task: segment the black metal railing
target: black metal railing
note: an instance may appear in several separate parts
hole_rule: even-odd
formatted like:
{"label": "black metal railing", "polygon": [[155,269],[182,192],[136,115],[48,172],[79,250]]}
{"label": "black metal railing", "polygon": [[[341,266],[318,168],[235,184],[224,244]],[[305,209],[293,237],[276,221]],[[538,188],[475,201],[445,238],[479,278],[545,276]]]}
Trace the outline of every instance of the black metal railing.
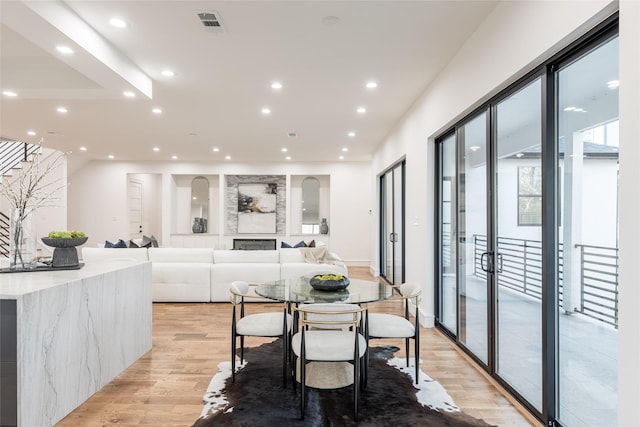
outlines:
{"label": "black metal railing", "polygon": [[9,251],[10,245],[9,239],[10,233],[9,229],[10,225],[9,218],[8,216],[1,212],[0,213],[0,256],[9,257]]}
{"label": "black metal railing", "polygon": [[40,146],[36,144],[8,140],[0,140],[0,175],[8,174],[13,168],[20,166],[23,161],[27,161],[31,155],[37,152]]}
{"label": "black metal railing", "polygon": [[[41,145],[4,139],[0,139],[0,176],[8,175],[14,168],[21,167],[22,162],[29,160],[33,154],[38,152]],[[9,256],[9,217],[0,211],[0,256]]]}
{"label": "black metal railing", "polygon": [[[617,248],[604,247],[588,245],[574,245],[581,250],[580,265],[580,306],[574,310],[587,316],[617,327],[618,317],[618,281]],[[542,248],[541,241],[498,237],[496,263],[498,285],[514,290],[537,299],[542,299]],[[487,247],[486,236],[474,234],[474,275],[486,280],[486,274],[481,265],[482,257]],[[562,244],[559,244],[559,301],[562,305],[564,290],[564,249]]]}
{"label": "black metal railing", "polygon": [[588,316],[617,327],[618,321],[618,248],[578,244],[574,246],[580,250],[580,312]]}

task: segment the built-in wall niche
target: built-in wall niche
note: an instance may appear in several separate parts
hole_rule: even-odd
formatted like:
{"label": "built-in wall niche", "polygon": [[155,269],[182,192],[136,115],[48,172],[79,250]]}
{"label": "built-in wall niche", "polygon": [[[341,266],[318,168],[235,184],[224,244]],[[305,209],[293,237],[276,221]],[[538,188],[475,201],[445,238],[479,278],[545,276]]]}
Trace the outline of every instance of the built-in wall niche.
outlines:
{"label": "built-in wall niche", "polygon": [[330,175],[291,175],[291,201],[290,208],[291,230],[292,235],[299,233],[303,235],[314,234],[320,234],[320,224],[323,217],[330,223],[329,213],[330,211]]}
{"label": "built-in wall niche", "polygon": [[219,185],[220,180],[218,175],[185,175],[172,175],[171,234],[185,235],[193,234],[194,218],[206,218],[206,232],[196,234],[219,234],[219,208],[218,203],[220,190]]}
{"label": "built-in wall niche", "polygon": [[202,176],[197,176],[192,180],[191,187],[191,217],[193,218],[192,231],[195,233],[206,233],[208,229],[209,207],[210,200],[209,197],[209,183],[208,179]]}

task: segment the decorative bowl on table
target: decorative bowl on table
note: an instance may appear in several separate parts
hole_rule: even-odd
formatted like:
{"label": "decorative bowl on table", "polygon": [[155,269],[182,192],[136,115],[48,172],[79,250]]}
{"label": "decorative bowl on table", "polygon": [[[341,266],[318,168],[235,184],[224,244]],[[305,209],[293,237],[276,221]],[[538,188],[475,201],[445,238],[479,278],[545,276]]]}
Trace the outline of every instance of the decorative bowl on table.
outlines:
{"label": "decorative bowl on table", "polygon": [[78,267],[79,265],[78,257],[76,247],[85,243],[88,239],[88,237],[84,236],[82,237],[57,237],[53,238],[49,237],[40,239],[48,246],[54,247],[51,266],[54,267],[63,267],[67,268],[72,267]]}
{"label": "decorative bowl on table", "polygon": [[335,274],[319,274],[309,277],[309,283],[313,289],[320,291],[336,291],[345,289],[350,283],[349,279],[343,275],[339,274]]}
{"label": "decorative bowl on table", "polygon": [[40,239],[48,246],[56,248],[64,248],[75,247],[84,244],[88,239],[88,237],[66,238],[44,238],[44,237]]}

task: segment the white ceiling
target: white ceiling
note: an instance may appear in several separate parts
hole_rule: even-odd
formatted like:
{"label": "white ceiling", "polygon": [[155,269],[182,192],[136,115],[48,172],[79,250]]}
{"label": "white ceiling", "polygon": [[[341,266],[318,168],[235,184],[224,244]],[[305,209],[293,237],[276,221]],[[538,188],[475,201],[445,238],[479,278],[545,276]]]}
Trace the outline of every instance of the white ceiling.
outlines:
{"label": "white ceiling", "polygon": [[[337,161],[341,154],[348,161],[365,161],[495,6],[496,1],[89,1],[42,2],[0,1],[0,89],[16,92],[16,97],[1,96],[0,136],[34,143],[44,137],[44,145],[90,158],[105,159],[110,154],[121,160],[169,160],[173,154],[181,161],[223,161],[227,154],[235,161],[283,161],[288,154],[292,161]],[[215,33],[201,24],[196,13],[217,11],[225,31]],[[115,15],[129,23],[126,29],[113,28],[108,21]],[[61,56],[55,48],[64,44],[75,50],[72,56]],[[168,67],[176,72],[173,78],[164,77],[160,72]],[[135,99],[126,99],[122,94],[126,89],[136,92]],[[364,83],[374,79],[379,87],[369,91]],[[278,92],[269,86],[276,79],[284,85]],[[68,108],[66,115],[55,112],[58,105]],[[366,106],[366,115],[356,113],[357,106]],[[264,106],[273,110],[267,117],[260,112]],[[158,116],[150,111],[157,106],[164,111]],[[298,133],[298,138],[287,137],[288,132]],[[28,137],[29,129],[38,133]],[[348,137],[349,130],[358,135]]]}

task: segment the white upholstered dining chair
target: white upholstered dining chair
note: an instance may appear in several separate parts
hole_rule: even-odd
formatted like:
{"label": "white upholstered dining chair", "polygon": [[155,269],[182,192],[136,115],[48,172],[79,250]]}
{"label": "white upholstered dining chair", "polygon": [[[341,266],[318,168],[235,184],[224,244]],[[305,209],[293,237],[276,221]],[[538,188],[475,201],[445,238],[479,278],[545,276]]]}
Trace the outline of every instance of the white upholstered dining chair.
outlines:
{"label": "white upholstered dining chair", "polygon": [[[420,333],[419,320],[419,307],[421,291],[419,284],[415,283],[405,283],[399,286],[399,295],[398,299],[404,300],[404,316],[384,313],[367,313],[366,318],[365,334],[368,342],[371,339],[394,338],[405,338],[406,363],[409,368],[409,340],[414,339],[415,375],[415,382],[418,383],[419,379],[419,347],[420,343],[419,338]],[[410,318],[410,303],[415,304],[415,310],[413,323]]]}
{"label": "white upholstered dining chair", "polygon": [[[287,376],[288,346],[292,321],[292,316],[287,313],[287,307],[283,306],[282,311],[276,311],[251,314],[245,315],[245,299],[259,297],[254,293],[250,293],[248,283],[243,281],[235,281],[231,283],[230,292],[230,297],[233,308],[232,313],[231,336],[231,347],[232,381],[235,381],[236,347],[238,336],[240,339],[240,362],[242,363],[244,359],[244,338],[248,336],[261,337],[282,337],[283,355],[282,361],[283,379],[283,385],[286,386]],[[239,305],[239,314],[237,309]]]}
{"label": "white upholstered dining chair", "polygon": [[353,388],[354,420],[358,420],[358,402],[361,383],[360,375],[364,365],[364,357],[367,347],[366,339],[360,332],[360,323],[364,309],[355,304],[333,303],[318,303],[316,304],[303,304],[295,309],[299,313],[300,329],[292,338],[292,349],[295,356],[293,366],[297,366],[295,358],[300,358],[300,379],[301,387],[300,410],[300,417],[304,420],[306,384],[306,366],[308,362],[349,362],[353,364]]}

